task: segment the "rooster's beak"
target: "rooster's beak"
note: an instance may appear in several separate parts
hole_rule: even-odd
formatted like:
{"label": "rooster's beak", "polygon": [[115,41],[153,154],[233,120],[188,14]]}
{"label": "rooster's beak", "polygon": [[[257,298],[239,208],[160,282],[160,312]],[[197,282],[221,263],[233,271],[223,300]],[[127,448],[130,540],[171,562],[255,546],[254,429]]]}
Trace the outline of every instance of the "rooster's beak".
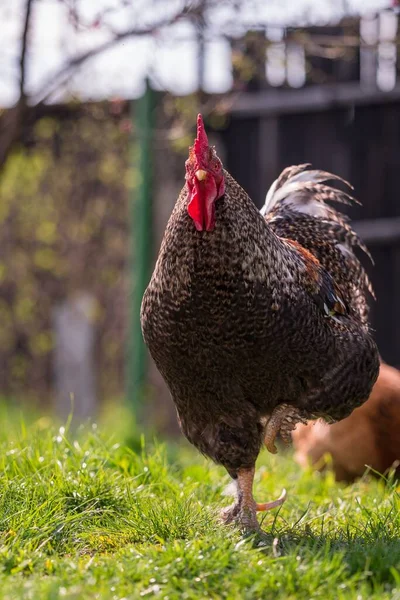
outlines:
{"label": "rooster's beak", "polygon": [[207,176],[207,171],[200,169],[195,172],[195,175],[198,180],[201,181],[205,180]]}

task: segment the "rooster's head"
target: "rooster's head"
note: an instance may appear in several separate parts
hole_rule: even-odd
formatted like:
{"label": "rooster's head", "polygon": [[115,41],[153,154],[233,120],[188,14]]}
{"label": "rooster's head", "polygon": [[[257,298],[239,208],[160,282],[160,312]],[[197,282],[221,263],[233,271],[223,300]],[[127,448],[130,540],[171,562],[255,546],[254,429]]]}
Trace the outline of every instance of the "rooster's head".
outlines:
{"label": "rooster's head", "polygon": [[214,148],[209,146],[208,139],[204,127],[202,116],[199,114],[197,118],[197,136],[194,143],[189,152],[189,157],[186,163],[186,181],[189,193],[188,213],[193,220],[197,230],[201,231],[203,230],[210,231],[214,229],[215,221],[215,204],[216,200],[224,195],[225,190],[223,168]]}

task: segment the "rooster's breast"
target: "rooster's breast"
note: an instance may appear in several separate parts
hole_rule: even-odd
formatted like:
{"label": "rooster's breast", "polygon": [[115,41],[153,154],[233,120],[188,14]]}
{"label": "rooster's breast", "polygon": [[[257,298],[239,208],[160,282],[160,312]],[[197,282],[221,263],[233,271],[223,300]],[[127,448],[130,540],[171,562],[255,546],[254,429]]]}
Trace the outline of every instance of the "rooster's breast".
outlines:
{"label": "rooster's breast", "polygon": [[303,379],[294,377],[299,348],[304,356],[306,346],[313,348],[310,326],[301,326],[301,315],[307,315],[307,300],[298,289],[295,294],[288,288],[286,292],[281,288],[277,297],[276,288],[271,288],[268,283],[247,276],[242,270],[217,272],[208,268],[197,270],[183,294],[173,287],[163,287],[152,282],[143,300],[142,319],[143,334],[148,347],[174,398],[215,396],[219,404],[233,401],[234,396],[249,400],[263,412],[273,408],[283,397],[298,397],[304,392]]}

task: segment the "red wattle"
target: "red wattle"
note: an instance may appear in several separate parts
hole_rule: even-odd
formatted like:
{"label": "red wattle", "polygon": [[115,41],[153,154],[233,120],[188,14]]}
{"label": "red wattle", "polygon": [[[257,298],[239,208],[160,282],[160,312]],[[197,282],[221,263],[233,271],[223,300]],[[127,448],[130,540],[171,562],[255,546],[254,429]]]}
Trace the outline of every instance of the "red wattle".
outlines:
{"label": "red wattle", "polygon": [[199,182],[196,177],[192,186],[190,201],[188,207],[188,213],[193,220],[196,228],[199,231],[205,230],[210,231],[214,229],[215,221],[215,201],[218,196],[217,193],[217,187],[213,177],[209,176],[205,181]]}
{"label": "red wattle", "polygon": [[198,192],[195,188],[192,192],[191,199],[188,206],[188,212],[190,216],[194,222],[195,226],[198,231],[202,231],[204,227],[203,218],[203,214],[204,212],[201,206],[201,200],[199,196]]}

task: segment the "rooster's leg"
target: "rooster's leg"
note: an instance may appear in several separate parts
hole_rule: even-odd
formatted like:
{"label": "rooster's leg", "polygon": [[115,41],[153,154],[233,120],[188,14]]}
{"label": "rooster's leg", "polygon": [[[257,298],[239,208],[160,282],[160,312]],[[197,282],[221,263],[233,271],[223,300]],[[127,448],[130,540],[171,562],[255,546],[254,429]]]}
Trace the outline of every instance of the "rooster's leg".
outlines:
{"label": "rooster's leg", "polygon": [[307,421],[298,409],[288,404],[279,404],[273,411],[266,424],[264,442],[268,450],[274,454],[278,452],[274,442],[279,432],[285,444],[289,445],[291,442],[291,433],[299,422],[306,424]]}
{"label": "rooster's leg", "polygon": [[286,490],[283,491],[279,499],[266,503],[259,504],[255,502],[252,491],[253,487],[254,474],[255,470],[254,467],[249,469],[240,469],[237,474],[237,502],[233,505],[222,511],[222,519],[227,523],[236,522],[246,531],[255,531],[260,529],[256,516],[256,511],[266,511],[282,505],[286,498]]}

